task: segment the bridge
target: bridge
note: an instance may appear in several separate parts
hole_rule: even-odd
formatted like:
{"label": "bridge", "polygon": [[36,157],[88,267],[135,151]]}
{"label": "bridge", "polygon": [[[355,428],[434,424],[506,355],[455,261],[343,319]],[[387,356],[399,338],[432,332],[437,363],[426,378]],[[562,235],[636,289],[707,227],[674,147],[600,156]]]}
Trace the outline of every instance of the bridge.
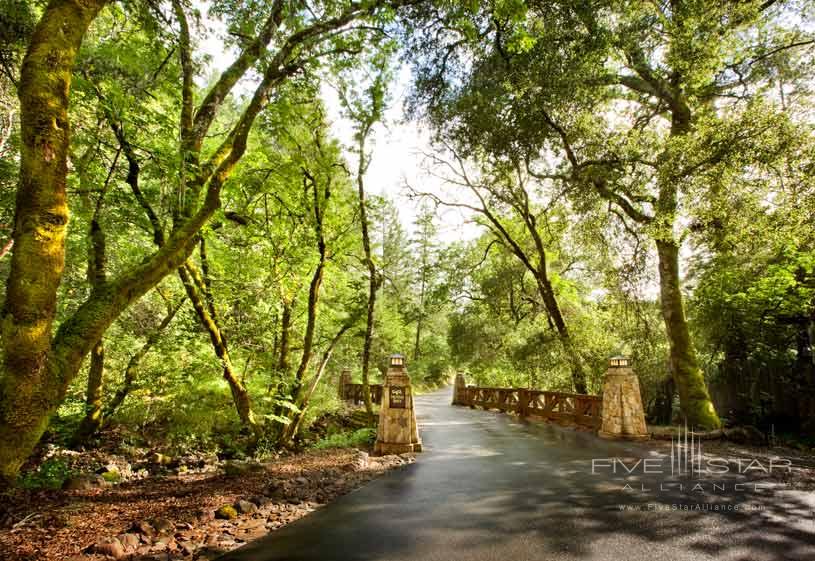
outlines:
{"label": "bridge", "polygon": [[[618,458],[633,466],[636,460],[661,460],[669,465],[669,455],[649,443],[603,440],[588,432],[561,427],[553,423],[531,423],[515,415],[451,405],[452,392],[448,389],[415,397],[424,450],[415,463],[385,475],[284,528],[223,557],[221,561],[496,561],[509,559],[523,561],[653,561],[657,559],[676,561],[740,560],[763,561],[811,561],[815,556],[815,497],[812,492],[788,490],[754,492],[746,486],[734,491],[733,482],[745,483],[744,478],[722,477],[728,491],[680,489],[671,478],[665,490],[659,490],[665,475],[638,472],[630,476],[612,472],[592,473],[593,459]],[[695,505],[718,505],[722,510],[694,511]],[[764,510],[748,510],[750,504]]]}
{"label": "bridge", "polygon": [[[454,389],[452,404],[516,414],[520,417],[571,423],[595,429],[601,426],[602,396],[589,395],[532,389],[516,388],[486,387],[469,385],[457,385]],[[339,393],[341,398],[356,404],[364,403],[364,385],[341,380]],[[381,404],[383,384],[369,384],[372,403]]]}

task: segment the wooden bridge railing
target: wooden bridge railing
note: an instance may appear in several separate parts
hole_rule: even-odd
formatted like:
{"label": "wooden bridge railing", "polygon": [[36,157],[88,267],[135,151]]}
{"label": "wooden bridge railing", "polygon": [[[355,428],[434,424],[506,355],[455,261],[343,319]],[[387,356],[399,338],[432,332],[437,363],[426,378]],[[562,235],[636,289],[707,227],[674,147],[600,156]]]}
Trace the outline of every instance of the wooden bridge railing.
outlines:
{"label": "wooden bridge railing", "polygon": [[456,388],[454,404],[517,413],[520,417],[535,416],[550,420],[564,420],[592,428],[599,428],[601,424],[602,406],[602,397],[598,396],[516,388],[506,388],[465,386]]}
{"label": "wooden bridge railing", "polygon": [[[359,404],[364,402],[363,393],[363,385],[360,383],[345,383],[342,387],[341,398]],[[382,396],[382,384],[369,384],[369,388],[371,396],[372,403],[380,404]]]}

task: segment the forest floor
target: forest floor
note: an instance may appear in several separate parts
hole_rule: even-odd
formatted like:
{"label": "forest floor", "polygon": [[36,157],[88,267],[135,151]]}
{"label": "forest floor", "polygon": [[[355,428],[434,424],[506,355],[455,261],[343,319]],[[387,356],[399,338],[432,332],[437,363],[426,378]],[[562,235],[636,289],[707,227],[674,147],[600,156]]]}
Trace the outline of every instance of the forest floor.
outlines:
{"label": "forest floor", "polygon": [[72,467],[85,466],[67,479],[61,489],[20,489],[0,498],[0,560],[5,561],[95,561],[114,558],[133,561],[210,560],[276,530],[366,483],[381,474],[414,461],[412,455],[372,457],[364,450],[355,448],[329,448],[276,455],[265,461],[223,461],[212,455],[196,454],[174,458],[151,452],[141,462],[103,449],[78,453],[59,449],[58,454],[72,454]]}

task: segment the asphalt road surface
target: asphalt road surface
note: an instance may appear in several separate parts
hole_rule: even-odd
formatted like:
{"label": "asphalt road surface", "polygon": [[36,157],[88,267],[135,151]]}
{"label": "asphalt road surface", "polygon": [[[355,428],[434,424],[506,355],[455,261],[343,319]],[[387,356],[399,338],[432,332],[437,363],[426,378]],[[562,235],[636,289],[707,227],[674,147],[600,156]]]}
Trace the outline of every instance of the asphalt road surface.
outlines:
{"label": "asphalt road surface", "polygon": [[[223,556],[219,561],[293,561],[394,560],[429,561],[536,560],[668,561],[718,559],[749,561],[776,560],[815,560],[815,493],[787,490],[752,476],[763,471],[755,463],[747,476],[735,474],[670,475],[670,456],[655,451],[649,443],[608,442],[587,433],[541,423],[526,423],[506,414],[450,406],[450,388],[415,399],[424,451],[416,463],[383,476],[307,516],[259,540]],[[709,471],[722,471],[721,467],[705,464]],[[639,459],[650,459],[645,469]]]}

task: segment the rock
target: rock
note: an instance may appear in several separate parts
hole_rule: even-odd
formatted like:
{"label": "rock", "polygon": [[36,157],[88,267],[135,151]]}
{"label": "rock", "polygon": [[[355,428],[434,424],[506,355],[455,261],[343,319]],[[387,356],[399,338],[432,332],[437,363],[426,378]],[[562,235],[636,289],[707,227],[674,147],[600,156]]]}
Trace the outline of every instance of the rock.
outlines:
{"label": "rock", "polygon": [[157,518],[152,521],[152,526],[156,531],[160,535],[172,533],[175,528],[174,524],[168,520],[164,518]]}
{"label": "rock", "polygon": [[109,470],[111,471],[106,471],[101,474],[101,476],[106,482],[111,483],[117,483],[121,481],[122,477],[118,470]]}
{"label": "rock", "polygon": [[243,500],[238,500],[234,505],[235,510],[242,514],[251,514],[257,511],[258,506],[249,501]]}
{"label": "rock", "polygon": [[230,505],[225,505],[218,508],[215,512],[215,519],[231,520],[237,518],[238,513],[234,507]]}
{"label": "rock", "polygon": [[180,547],[182,554],[186,556],[190,556],[194,554],[196,550],[196,546],[189,542],[181,543]]}
{"label": "rock", "polygon": [[173,463],[173,458],[169,456],[157,452],[153,452],[148,455],[147,459],[148,463],[164,466],[167,466]]}
{"label": "rock", "polygon": [[367,452],[359,451],[358,450],[352,463],[348,468],[353,471],[358,471],[363,470],[367,468],[369,464],[369,456]]}
{"label": "rock", "polygon": [[307,478],[303,477],[296,477],[294,481],[299,484],[302,485],[308,485],[309,481]]}
{"label": "rock", "polygon": [[84,474],[68,478],[63,485],[63,489],[69,491],[82,491],[105,487],[108,485],[107,481],[101,476],[97,474]]}
{"label": "rock", "polygon": [[258,507],[262,507],[266,505],[271,502],[269,498],[265,496],[259,495],[249,497],[249,501],[254,504]]}
{"label": "rock", "polygon": [[267,497],[278,498],[285,496],[285,486],[279,481],[273,479],[267,486],[264,492]]}
{"label": "rock", "polygon": [[139,535],[134,533],[125,533],[117,536],[117,538],[122,545],[126,551],[134,551],[140,546],[141,542]]}
{"label": "rock", "polygon": [[232,477],[240,476],[248,474],[263,468],[262,465],[248,462],[231,460],[224,464],[223,468],[226,475]]}
{"label": "rock", "polygon": [[93,551],[98,554],[109,556],[115,559],[120,559],[126,555],[125,549],[121,543],[117,538],[108,538],[99,542],[93,547]]}
{"label": "rock", "polygon": [[145,521],[141,521],[133,524],[130,531],[141,535],[149,539],[153,538],[156,534],[156,530],[149,522]]}

